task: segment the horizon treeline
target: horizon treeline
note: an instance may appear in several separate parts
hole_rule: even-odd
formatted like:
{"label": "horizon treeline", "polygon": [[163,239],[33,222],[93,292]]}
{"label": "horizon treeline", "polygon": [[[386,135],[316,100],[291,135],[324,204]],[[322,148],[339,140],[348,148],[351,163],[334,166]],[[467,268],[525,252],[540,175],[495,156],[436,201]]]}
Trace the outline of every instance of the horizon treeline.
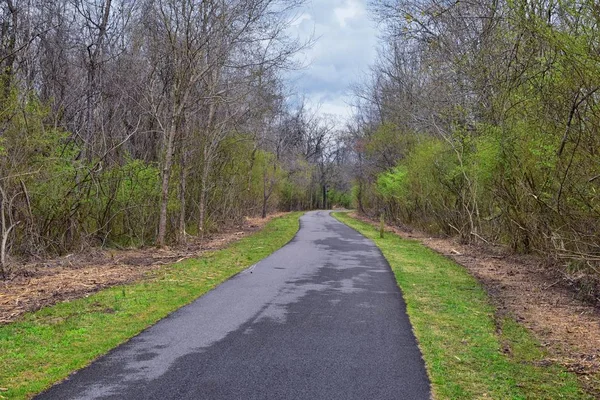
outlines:
{"label": "horizon treeline", "polygon": [[390,222],[420,227],[431,233],[458,236],[464,242],[503,243],[518,252],[534,252],[546,256],[594,296],[599,298],[600,235],[600,7],[595,0],[451,0],[384,0],[371,2],[371,7],[381,29],[381,51],[368,79],[355,87],[357,117],[349,127],[356,154],[354,198],[360,210],[372,215],[383,213]]}
{"label": "horizon treeline", "polygon": [[303,104],[292,103],[282,73],[297,66],[296,55],[311,45],[287,34],[301,0],[0,0],[0,258],[3,274],[11,255],[27,257],[68,252],[90,246],[136,246],[184,242],[189,235],[199,236],[249,215],[264,215],[271,210],[294,210],[328,206],[328,199],[348,202],[329,185],[346,150],[334,138],[334,123],[309,112]]}

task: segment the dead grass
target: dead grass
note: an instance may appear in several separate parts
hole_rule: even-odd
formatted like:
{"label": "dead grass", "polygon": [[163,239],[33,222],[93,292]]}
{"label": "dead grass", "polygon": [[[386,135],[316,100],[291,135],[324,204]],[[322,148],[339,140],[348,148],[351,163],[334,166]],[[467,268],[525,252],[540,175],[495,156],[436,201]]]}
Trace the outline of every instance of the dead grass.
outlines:
{"label": "dead grass", "polygon": [[[510,255],[508,251],[499,247],[463,245],[452,239],[444,238],[434,238],[418,231],[387,227],[404,238],[418,240],[430,248],[462,265],[484,285],[498,311],[499,316],[510,314],[521,324],[531,330],[552,357],[548,362],[555,362],[564,366],[570,371],[579,375],[580,379],[592,393],[600,396],[600,308],[596,305],[582,301],[563,279],[545,266],[544,260],[531,256]],[[362,216],[353,214],[355,218],[374,224],[377,223]]]}
{"label": "dead grass", "polygon": [[286,213],[277,213],[269,216],[265,219],[257,218],[246,218],[243,224],[228,227],[218,234],[214,234],[201,241],[196,238],[190,238],[187,244],[165,249],[150,248],[125,250],[107,249],[109,250],[93,249],[85,253],[68,255],[64,257],[21,264],[7,281],[0,281],[0,324],[5,324],[15,320],[22,314],[64,301],[87,296],[104,288],[142,280],[162,265],[177,263],[186,259],[198,257],[205,251],[219,249],[263,227],[268,221]]}

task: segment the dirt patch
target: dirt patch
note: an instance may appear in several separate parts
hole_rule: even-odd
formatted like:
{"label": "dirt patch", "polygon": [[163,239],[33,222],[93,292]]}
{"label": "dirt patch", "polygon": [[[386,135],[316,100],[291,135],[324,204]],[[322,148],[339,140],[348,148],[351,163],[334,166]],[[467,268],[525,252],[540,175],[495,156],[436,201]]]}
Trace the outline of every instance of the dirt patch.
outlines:
{"label": "dirt patch", "polygon": [[203,240],[191,237],[185,245],[162,249],[153,248],[124,250],[105,250],[95,249],[79,254],[72,254],[59,258],[27,263],[16,267],[16,272],[6,281],[0,281],[0,324],[9,323],[24,313],[63,301],[87,296],[104,288],[142,280],[148,277],[149,273],[165,265],[176,263],[189,258],[199,257],[205,251],[219,249],[245,236],[262,228],[268,221],[285,213],[269,215],[266,219],[256,218],[248,218],[241,224],[224,228],[220,233],[211,235]]}
{"label": "dirt patch", "polygon": [[[600,308],[596,305],[579,300],[576,294],[564,279],[547,267],[542,259],[531,256],[512,255],[505,248],[490,246],[464,245],[450,238],[433,238],[418,231],[395,228],[386,227],[404,238],[418,240],[430,248],[462,265],[484,285],[498,311],[499,316],[510,314],[523,325],[530,329],[547,350],[551,358],[546,361],[560,363],[569,370],[578,374],[591,392],[600,395]],[[377,226],[377,223],[359,215],[351,214],[354,217]]]}

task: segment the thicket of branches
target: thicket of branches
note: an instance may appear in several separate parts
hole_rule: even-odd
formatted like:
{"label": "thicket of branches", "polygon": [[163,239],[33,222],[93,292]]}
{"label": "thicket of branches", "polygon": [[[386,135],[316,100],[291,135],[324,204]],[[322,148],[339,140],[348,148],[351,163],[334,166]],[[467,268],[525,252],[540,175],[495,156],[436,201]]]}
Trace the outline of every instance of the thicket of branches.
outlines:
{"label": "thicket of branches", "polygon": [[547,254],[584,285],[600,277],[600,11],[595,0],[383,0],[372,3],[372,9],[383,29],[382,50],[368,82],[356,87],[358,117],[352,128],[357,158],[355,195],[358,207],[369,214],[384,212],[386,217],[398,223],[413,224],[432,232],[458,236],[465,241],[484,241],[508,244],[517,251]]}
{"label": "thicket of branches", "polygon": [[301,43],[286,33],[302,0],[1,0],[0,13],[0,274],[7,275],[10,256],[33,256],[71,251],[90,245],[133,246],[184,242],[189,235],[199,235],[249,214],[265,214],[274,208],[301,209],[327,205],[327,189],[336,157],[344,153],[334,145],[332,126],[306,111],[302,105],[292,107],[286,99],[287,90],[281,78],[283,70],[294,67],[293,56],[310,43]]}

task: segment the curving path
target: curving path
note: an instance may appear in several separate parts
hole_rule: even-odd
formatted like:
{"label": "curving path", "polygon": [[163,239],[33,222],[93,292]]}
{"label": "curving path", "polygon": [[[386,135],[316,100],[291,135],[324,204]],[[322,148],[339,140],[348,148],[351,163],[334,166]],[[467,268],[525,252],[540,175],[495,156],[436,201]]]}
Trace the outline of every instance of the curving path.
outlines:
{"label": "curving path", "polygon": [[38,397],[44,399],[314,399],[430,399],[430,388],[424,365],[407,317],[403,300],[387,262],[372,242],[323,211],[308,212],[301,220],[301,228],[293,241],[252,268],[241,273],[188,306],[184,307]]}

